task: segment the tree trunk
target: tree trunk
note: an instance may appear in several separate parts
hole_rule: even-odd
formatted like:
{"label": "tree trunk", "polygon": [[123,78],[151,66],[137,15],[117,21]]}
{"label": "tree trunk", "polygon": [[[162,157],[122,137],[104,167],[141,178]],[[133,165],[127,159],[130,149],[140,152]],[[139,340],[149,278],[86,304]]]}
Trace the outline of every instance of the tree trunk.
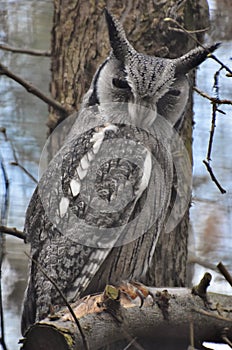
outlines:
{"label": "tree trunk", "polygon": [[[193,39],[180,30],[171,22],[163,21],[167,16],[176,20],[188,30],[198,30],[208,26],[208,13],[207,0],[190,0],[179,2],[171,0],[161,1],[143,1],[139,0],[131,2],[111,0],[102,1],[68,0],[64,2],[60,0],[54,0],[54,23],[52,31],[52,57],[51,68],[52,72],[51,91],[52,96],[64,106],[67,110],[72,111],[78,110],[83,94],[87,91],[96,68],[107,56],[109,52],[108,36],[103,11],[106,7],[121,20],[126,31],[128,38],[137,50],[148,54],[166,57],[178,57],[196,45]],[[143,282],[147,284],[159,286],[186,286],[186,271],[189,215],[186,207],[186,211],[175,229],[171,232],[161,234],[156,249],[153,261],[153,271]],[[191,92],[185,115],[185,120],[181,128],[181,134],[191,159],[192,127],[192,94]],[[51,133],[63,117],[56,111],[51,109],[48,123]],[[61,142],[59,133],[53,144],[53,155],[60,146]],[[190,77],[190,84],[194,86],[194,72]],[[202,39],[199,33],[198,40]]]}

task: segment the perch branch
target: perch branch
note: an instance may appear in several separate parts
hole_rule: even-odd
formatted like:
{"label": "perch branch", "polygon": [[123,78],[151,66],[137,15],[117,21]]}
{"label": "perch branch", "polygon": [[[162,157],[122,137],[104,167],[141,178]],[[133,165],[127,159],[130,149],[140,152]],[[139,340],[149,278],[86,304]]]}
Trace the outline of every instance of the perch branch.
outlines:
{"label": "perch branch", "polygon": [[51,52],[49,51],[36,50],[28,49],[24,49],[13,47],[8,45],[0,44],[0,48],[1,50],[8,51],[14,53],[26,54],[34,56],[38,56],[49,57],[51,56]]}
{"label": "perch branch", "polygon": [[3,233],[8,234],[21,239],[23,240],[27,239],[26,238],[25,233],[15,228],[11,228],[6,226],[1,225],[0,228],[0,232]]}
{"label": "perch branch", "polygon": [[[80,323],[82,328],[85,329],[85,334],[91,349],[97,349],[113,343],[120,340],[125,339],[125,330],[133,338],[141,339],[149,337],[158,346],[163,343],[164,339],[170,338],[170,341],[175,342],[176,348],[187,348],[189,341],[189,320],[191,319],[194,326],[194,336],[201,342],[205,341],[220,342],[223,329],[228,328],[228,339],[232,336],[232,318],[217,315],[217,311],[205,311],[204,306],[204,302],[199,298],[192,295],[190,290],[186,288],[169,288],[168,291],[170,298],[167,311],[169,320],[165,320],[162,310],[158,302],[153,305],[152,300],[147,297],[142,308],[140,308],[140,301],[133,300],[129,299],[126,295],[121,293],[120,302],[120,311],[122,316],[122,323],[114,322],[112,317],[102,306],[101,301],[104,293],[91,295],[85,297],[76,302],[73,306],[73,310]],[[49,343],[49,350],[57,349],[57,341],[62,338],[63,342],[59,341],[60,346],[57,350],[79,350],[83,348],[82,342],[73,325],[74,322],[67,309],[62,309],[56,315],[56,319],[47,318],[31,327],[27,333],[23,342],[22,350],[28,350],[33,346],[34,350],[38,350],[42,339],[45,345]],[[208,293],[211,303],[223,305],[230,303],[230,296],[212,293]],[[164,290],[155,288],[149,288],[153,295],[163,295]]]}
{"label": "perch branch", "polygon": [[53,99],[52,98],[47,96],[41,91],[30,83],[20,77],[12,72],[6,67],[0,63],[0,74],[6,75],[7,76],[15,81],[21,85],[30,93],[31,93],[36,96],[40,99],[60,112],[64,115],[64,117],[68,115],[69,111],[58,102]]}

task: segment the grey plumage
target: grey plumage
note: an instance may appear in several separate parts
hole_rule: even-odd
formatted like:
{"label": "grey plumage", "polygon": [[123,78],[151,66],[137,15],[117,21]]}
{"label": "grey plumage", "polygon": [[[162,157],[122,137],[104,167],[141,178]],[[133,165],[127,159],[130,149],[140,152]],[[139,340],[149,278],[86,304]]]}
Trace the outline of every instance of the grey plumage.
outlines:
{"label": "grey plumage", "polygon": [[[157,240],[167,218],[173,182],[173,164],[174,160],[172,146],[175,135],[173,128],[183,114],[188,98],[188,81],[185,74],[206,59],[208,53],[216,49],[217,45],[209,46],[205,49],[200,47],[177,59],[167,59],[149,56],[138,53],[127,40],[121,24],[106,10],[106,18],[112,50],[109,56],[96,72],[89,90],[84,97],[81,109],[72,130],[65,143],[49,165],[33,195],[26,214],[25,229],[27,240],[31,245],[31,255],[46,271],[62,290],[70,302],[86,293],[100,291],[106,283],[117,283],[123,279],[134,279],[146,281]],[[62,300],[52,285],[41,272],[35,263],[31,262],[28,286],[25,297],[22,321],[22,333],[33,323],[45,317],[49,312],[50,306],[62,305]]]}

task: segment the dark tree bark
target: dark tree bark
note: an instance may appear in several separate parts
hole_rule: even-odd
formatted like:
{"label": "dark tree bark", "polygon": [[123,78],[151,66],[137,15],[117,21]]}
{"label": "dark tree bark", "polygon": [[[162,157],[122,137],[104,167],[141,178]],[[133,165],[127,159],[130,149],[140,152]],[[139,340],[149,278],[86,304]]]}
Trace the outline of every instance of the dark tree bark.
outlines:
{"label": "dark tree bark", "polygon": [[[177,20],[185,29],[193,31],[208,27],[208,13],[207,0],[190,0],[178,2],[172,0],[162,1],[136,1],[130,2],[109,0],[105,1],[98,1],[70,0],[64,2],[60,0],[54,0],[54,22],[52,32],[52,61],[51,68],[52,72],[51,91],[52,96],[64,106],[67,110],[72,111],[78,110],[83,94],[87,91],[96,68],[107,56],[109,52],[108,36],[103,11],[106,7],[121,20],[126,31],[127,36],[136,49],[147,54],[173,58],[181,55],[197,45],[193,39],[177,28],[173,23],[164,21],[167,16]],[[161,234],[158,242],[153,261],[153,273],[146,277],[144,283],[159,286],[186,286],[186,271],[189,215],[187,209],[181,221],[172,232]],[[191,159],[192,127],[192,94],[191,92],[185,115],[185,122],[181,129],[181,134]],[[62,118],[57,111],[51,110],[48,123],[51,133]],[[202,41],[202,32],[193,35]],[[190,77],[190,84],[194,85],[194,72]],[[59,147],[60,140],[55,139],[55,148]]]}

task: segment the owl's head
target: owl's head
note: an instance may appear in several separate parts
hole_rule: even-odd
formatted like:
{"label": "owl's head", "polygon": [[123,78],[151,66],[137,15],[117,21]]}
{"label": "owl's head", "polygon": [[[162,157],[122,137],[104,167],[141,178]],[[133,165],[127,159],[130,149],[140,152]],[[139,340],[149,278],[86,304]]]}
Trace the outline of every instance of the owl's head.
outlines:
{"label": "owl's head", "polygon": [[[128,103],[128,112],[132,120],[142,126],[144,122],[147,126],[152,125],[157,115],[162,115],[174,126],[183,113],[188,99],[189,89],[188,82],[186,74],[205,60],[208,54],[212,52],[217,48],[219,44],[204,47],[199,47],[176,59],[169,59],[146,55],[136,51],[127,39],[122,24],[105,9],[105,15],[108,28],[111,50],[110,55],[97,70],[88,93],[87,105],[91,106],[95,104],[101,105],[116,102]],[[151,111],[145,116],[141,115],[141,106]]]}

